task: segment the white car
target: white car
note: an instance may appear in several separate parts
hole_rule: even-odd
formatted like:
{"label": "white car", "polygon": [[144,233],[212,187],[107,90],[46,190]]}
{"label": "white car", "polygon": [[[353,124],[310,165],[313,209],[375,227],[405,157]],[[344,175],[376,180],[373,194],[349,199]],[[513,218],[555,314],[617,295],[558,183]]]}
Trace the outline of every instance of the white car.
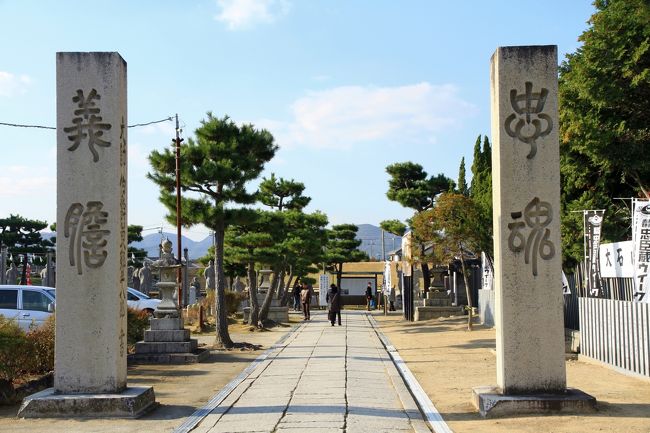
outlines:
{"label": "white car", "polygon": [[40,286],[0,285],[0,315],[12,319],[16,320],[18,324],[23,330],[28,331],[32,323],[37,326],[42,324],[54,311],[55,301],[55,292],[53,288]]}
{"label": "white car", "polygon": [[[0,315],[11,319],[15,319],[20,327],[27,332],[32,324],[37,326],[42,324],[50,315],[54,313],[55,307],[56,290],[50,287],[38,286],[4,285],[0,285]],[[134,289],[128,287],[127,296],[127,305],[132,308],[146,311],[149,315],[153,315],[154,310],[161,300],[151,298],[145,294]]]}
{"label": "white car", "polygon": [[146,311],[149,315],[153,315],[153,313],[157,306],[161,301],[160,299],[156,299],[152,298],[145,294],[139,291],[129,287],[127,295],[127,303],[128,307],[133,308],[138,310],[142,310]]}

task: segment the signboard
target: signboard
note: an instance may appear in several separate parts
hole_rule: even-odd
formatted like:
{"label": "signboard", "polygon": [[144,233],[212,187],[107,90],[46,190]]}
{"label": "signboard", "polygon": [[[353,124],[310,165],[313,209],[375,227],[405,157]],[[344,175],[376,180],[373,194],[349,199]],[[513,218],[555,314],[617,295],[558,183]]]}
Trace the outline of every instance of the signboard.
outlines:
{"label": "signboard", "polygon": [[650,277],[649,273],[650,265],[650,201],[646,200],[634,200],[633,225],[634,259],[634,275],[635,287],[634,300],[641,302],[650,302]]}
{"label": "signboard", "polygon": [[492,265],[492,261],[490,260],[489,256],[484,253],[486,252],[481,252],[482,270],[482,290],[492,290],[493,288],[494,270]]}
{"label": "signboard", "polygon": [[563,295],[570,295],[571,293],[570,287],[568,281],[568,280],[563,270],[562,272],[562,287]]}
{"label": "signboard", "polygon": [[392,286],[392,281],[391,264],[390,260],[385,262],[384,271],[384,293],[387,297]]}
{"label": "signboard", "polygon": [[604,278],[634,278],[634,248],[633,241],[622,241],[613,243],[601,244],[599,256],[600,262],[600,275]]}
{"label": "signboard", "polygon": [[319,306],[324,306],[328,304],[326,299],[327,293],[329,289],[330,284],[329,275],[327,274],[319,274]]}
{"label": "signboard", "polygon": [[604,210],[586,210],[583,215],[584,219],[585,253],[585,265],[587,281],[587,289],[589,297],[601,297],[603,293],[601,280],[599,256],[602,225]]}

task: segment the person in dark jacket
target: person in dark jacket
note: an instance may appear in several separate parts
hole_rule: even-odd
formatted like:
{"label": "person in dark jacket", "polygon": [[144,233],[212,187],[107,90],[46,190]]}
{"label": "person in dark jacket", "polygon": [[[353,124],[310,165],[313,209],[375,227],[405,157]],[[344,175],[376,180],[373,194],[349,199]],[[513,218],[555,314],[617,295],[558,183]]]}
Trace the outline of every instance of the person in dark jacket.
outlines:
{"label": "person in dark jacket", "polygon": [[327,294],[326,299],[328,303],[328,316],[332,326],[334,326],[337,316],[338,318],[338,325],[341,326],[341,315],[342,301],[340,293],[336,285],[335,284],[331,284]]}
{"label": "person in dark jacket", "polygon": [[293,307],[294,307],[294,311],[300,311],[300,293],[302,288],[300,282],[298,281],[294,284],[292,292],[294,304]]}
{"label": "person in dark jacket", "polygon": [[366,288],[365,296],[367,301],[367,311],[370,311],[371,309],[371,302],[373,298],[372,282],[368,282],[368,284]]}

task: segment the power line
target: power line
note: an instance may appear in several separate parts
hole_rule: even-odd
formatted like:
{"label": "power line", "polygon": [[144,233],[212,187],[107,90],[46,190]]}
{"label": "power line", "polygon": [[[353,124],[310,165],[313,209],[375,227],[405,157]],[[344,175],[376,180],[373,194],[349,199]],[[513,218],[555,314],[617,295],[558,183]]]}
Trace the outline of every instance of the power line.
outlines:
{"label": "power line", "polygon": [[[33,128],[44,129],[55,130],[58,128],[54,127],[40,125],[18,124],[12,123],[0,122],[0,125],[5,126],[24,128]],[[159,120],[152,121],[144,123],[140,123],[131,125],[128,125],[128,128],[141,127],[173,120],[172,116]]]}

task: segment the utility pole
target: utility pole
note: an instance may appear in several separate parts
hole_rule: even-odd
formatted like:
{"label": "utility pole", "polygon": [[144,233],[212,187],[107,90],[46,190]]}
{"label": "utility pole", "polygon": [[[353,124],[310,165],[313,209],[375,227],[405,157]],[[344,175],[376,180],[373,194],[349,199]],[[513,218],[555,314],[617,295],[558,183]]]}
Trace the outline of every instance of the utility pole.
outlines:
{"label": "utility pole", "polygon": [[385,232],[382,228],[381,233],[381,250],[382,248],[381,259],[383,261],[385,261],[386,257],[385,256]]}
{"label": "utility pole", "polygon": [[[180,147],[182,139],[180,137],[178,114],[175,115],[176,124],[175,133],[176,131],[175,146],[176,155],[175,162],[176,192],[176,215],[177,237],[177,256],[179,263],[182,263],[181,256],[182,258],[181,231],[181,200],[180,177]],[[177,268],[178,305],[181,309],[183,306],[183,298],[182,294],[183,290],[182,283],[182,267]]]}

